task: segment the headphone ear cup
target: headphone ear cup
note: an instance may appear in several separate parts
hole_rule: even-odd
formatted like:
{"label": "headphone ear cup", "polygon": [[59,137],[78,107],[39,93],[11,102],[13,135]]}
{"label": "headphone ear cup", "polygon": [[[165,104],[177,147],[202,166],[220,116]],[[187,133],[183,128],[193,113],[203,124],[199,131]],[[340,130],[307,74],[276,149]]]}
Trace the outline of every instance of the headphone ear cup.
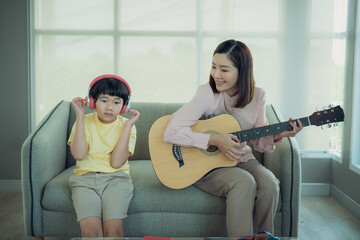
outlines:
{"label": "headphone ear cup", "polygon": [[89,99],[88,104],[89,109],[91,110],[95,109],[95,101],[94,100],[90,95]]}
{"label": "headphone ear cup", "polygon": [[121,110],[120,113],[120,115],[124,114],[126,109],[126,105],[124,105]]}
{"label": "headphone ear cup", "polygon": [[120,112],[121,115],[129,112],[130,108],[130,101],[126,103],[125,103],[122,108]]}
{"label": "headphone ear cup", "polygon": [[124,104],[120,112],[120,115],[127,113],[127,110],[126,112],[127,108],[127,104]]}

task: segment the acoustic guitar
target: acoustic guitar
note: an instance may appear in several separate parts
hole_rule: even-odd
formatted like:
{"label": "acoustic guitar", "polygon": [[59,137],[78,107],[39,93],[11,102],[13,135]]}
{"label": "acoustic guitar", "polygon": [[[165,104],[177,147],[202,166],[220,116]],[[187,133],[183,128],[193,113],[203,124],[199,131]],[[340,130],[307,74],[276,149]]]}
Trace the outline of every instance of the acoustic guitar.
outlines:
{"label": "acoustic guitar", "polygon": [[[194,147],[183,147],[163,141],[163,135],[171,115],[165,115],[154,122],[149,133],[149,143],[150,153],[155,172],[160,181],[166,186],[173,189],[182,189],[196,182],[207,173],[215,168],[236,166],[237,162],[230,161],[216,146],[211,146],[206,150]],[[231,114],[222,114],[206,120],[200,120],[191,127],[193,131],[201,133],[214,133],[221,134],[230,133],[236,135],[240,142],[247,141],[292,130],[292,128],[288,121],[242,131],[238,122]],[[344,112],[340,105],[326,110],[315,112],[310,116],[299,119],[304,127],[312,125],[319,126],[344,121]],[[298,120],[290,120],[295,123]]]}

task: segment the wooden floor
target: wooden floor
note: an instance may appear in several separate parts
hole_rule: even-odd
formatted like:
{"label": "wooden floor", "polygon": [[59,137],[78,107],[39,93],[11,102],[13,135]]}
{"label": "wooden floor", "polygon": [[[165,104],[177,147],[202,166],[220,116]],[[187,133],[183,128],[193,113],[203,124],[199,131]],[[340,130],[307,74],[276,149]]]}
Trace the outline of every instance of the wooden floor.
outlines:
{"label": "wooden floor", "polygon": [[343,239],[360,239],[360,221],[352,215],[344,208],[340,205],[331,197],[302,197],[301,200],[300,216],[299,231],[299,238],[303,240],[306,239],[324,239],[328,240]]}
{"label": "wooden floor", "polygon": [[[324,239],[328,240],[349,239],[360,239],[360,221],[354,217],[331,197],[302,197],[301,202],[299,232],[299,237],[301,240]],[[23,217],[21,193],[0,193],[0,240],[29,240],[33,238],[24,235]],[[51,240],[56,239],[63,240],[63,238],[50,238]]]}

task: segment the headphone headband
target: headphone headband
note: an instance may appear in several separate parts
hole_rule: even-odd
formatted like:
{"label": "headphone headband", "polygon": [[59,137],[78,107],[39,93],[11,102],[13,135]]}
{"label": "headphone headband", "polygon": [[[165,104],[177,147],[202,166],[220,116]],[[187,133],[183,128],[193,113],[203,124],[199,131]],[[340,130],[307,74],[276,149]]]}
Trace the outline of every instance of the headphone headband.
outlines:
{"label": "headphone headband", "polygon": [[119,80],[125,84],[129,92],[129,95],[131,95],[131,89],[129,85],[124,79],[119,76],[110,74],[106,74],[99,76],[94,79],[90,84],[89,87],[89,91],[93,86],[94,84],[100,80],[104,79],[105,78],[113,78]]}

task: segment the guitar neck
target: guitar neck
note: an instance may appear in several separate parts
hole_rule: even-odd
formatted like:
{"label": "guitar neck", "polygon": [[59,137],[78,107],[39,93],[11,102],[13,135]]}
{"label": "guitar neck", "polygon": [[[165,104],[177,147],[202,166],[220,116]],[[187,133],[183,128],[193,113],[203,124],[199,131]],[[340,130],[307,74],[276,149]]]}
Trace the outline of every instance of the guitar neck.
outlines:
{"label": "guitar neck", "polygon": [[[232,133],[232,134],[236,135],[238,139],[242,142],[257,139],[263,137],[272,135],[280,133],[287,131],[291,131],[292,130],[292,126],[290,125],[290,121],[287,121],[279,123],[251,129],[241,131]],[[308,117],[304,117],[299,119],[304,127],[311,125]],[[297,122],[297,119],[293,120],[291,120],[291,122]]]}

